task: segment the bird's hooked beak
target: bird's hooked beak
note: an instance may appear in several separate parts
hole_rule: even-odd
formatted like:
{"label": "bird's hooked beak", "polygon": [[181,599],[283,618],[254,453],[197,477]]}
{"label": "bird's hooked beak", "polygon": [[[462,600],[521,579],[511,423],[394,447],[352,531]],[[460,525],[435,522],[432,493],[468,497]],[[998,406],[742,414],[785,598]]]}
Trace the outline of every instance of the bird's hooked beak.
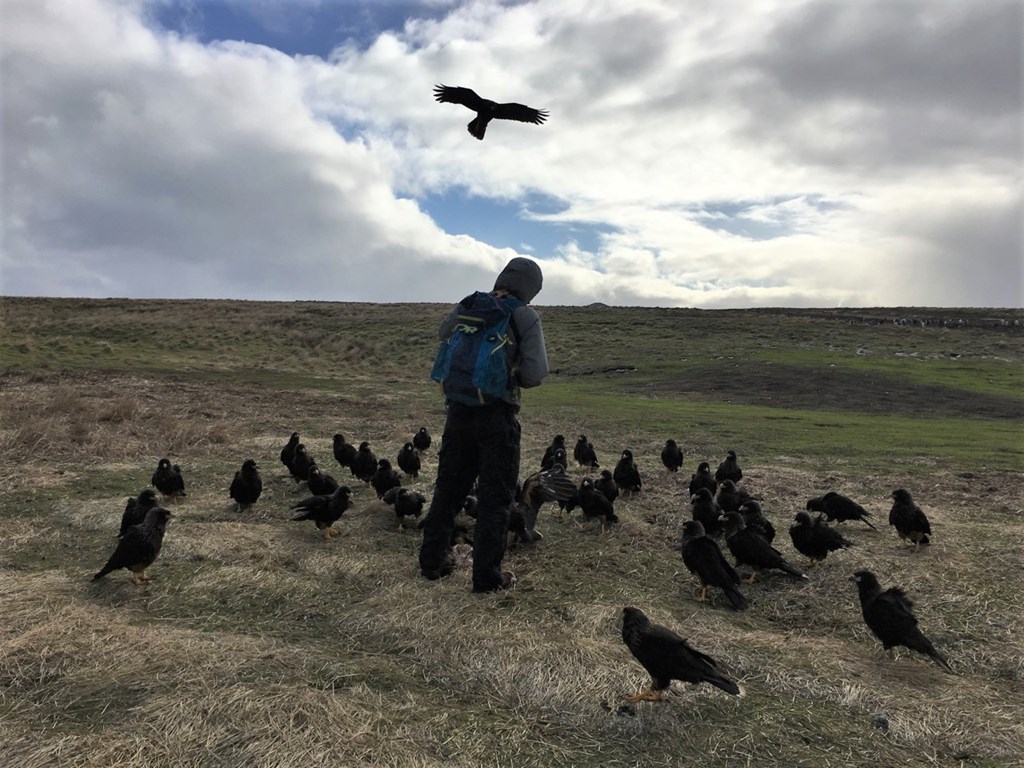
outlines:
{"label": "bird's hooked beak", "polygon": [[860,581],[860,577],[855,574],[850,576],[848,580],[855,583],[859,583]]}

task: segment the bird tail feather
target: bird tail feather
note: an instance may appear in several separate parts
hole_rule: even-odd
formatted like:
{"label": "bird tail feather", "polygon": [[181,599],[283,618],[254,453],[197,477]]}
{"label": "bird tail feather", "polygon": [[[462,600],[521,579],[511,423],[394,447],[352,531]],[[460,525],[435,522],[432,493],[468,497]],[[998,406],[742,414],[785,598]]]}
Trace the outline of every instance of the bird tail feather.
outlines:
{"label": "bird tail feather", "polygon": [[739,590],[733,587],[725,590],[726,595],[735,610],[745,610],[748,606],[747,601]]}

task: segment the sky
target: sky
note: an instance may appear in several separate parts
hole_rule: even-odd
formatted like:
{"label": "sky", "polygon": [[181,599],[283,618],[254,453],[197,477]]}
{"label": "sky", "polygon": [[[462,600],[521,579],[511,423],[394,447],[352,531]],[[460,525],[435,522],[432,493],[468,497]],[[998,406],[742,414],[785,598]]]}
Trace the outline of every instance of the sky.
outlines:
{"label": "sky", "polygon": [[[544,0],[0,0],[0,295],[414,302],[453,302],[476,289],[489,289],[504,263],[516,255],[537,259],[545,276],[536,304],[742,307],[1024,306],[1024,105],[1022,0]],[[543,126],[495,119],[480,142],[465,130],[474,114],[461,105],[436,103],[431,90],[441,83],[550,111]]]}

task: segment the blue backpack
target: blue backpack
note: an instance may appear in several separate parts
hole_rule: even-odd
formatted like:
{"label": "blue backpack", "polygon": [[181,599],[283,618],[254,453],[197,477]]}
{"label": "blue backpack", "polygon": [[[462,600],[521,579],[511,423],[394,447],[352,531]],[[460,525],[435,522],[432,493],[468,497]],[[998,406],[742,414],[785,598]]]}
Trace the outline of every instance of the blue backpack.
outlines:
{"label": "blue backpack", "polygon": [[486,292],[476,292],[461,301],[457,322],[449,338],[440,343],[431,374],[433,380],[439,382],[447,399],[467,405],[485,405],[501,399],[508,391],[516,341],[510,323],[514,310],[525,303],[512,296],[498,297]]}

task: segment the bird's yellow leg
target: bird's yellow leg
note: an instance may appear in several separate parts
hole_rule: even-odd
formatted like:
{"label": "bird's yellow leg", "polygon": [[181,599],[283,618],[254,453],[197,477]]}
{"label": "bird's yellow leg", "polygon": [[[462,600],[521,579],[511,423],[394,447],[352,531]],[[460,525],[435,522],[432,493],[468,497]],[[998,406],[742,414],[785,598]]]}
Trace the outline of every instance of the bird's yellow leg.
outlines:
{"label": "bird's yellow leg", "polygon": [[707,585],[702,585],[698,593],[695,597],[696,600],[701,603],[706,603],[706,599]]}
{"label": "bird's yellow leg", "polygon": [[753,570],[749,578],[741,580],[746,584],[751,586],[756,580],[758,574],[758,570]]}
{"label": "bird's yellow leg", "polygon": [[328,540],[332,537],[331,528],[325,528],[324,530],[323,537]]}
{"label": "bird's yellow leg", "polygon": [[663,692],[650,688],[635,694],[625,696],[624,698],[631,703],[637,703],[641,701],[653,701],[651,702],[661,701],[663,697]]}

